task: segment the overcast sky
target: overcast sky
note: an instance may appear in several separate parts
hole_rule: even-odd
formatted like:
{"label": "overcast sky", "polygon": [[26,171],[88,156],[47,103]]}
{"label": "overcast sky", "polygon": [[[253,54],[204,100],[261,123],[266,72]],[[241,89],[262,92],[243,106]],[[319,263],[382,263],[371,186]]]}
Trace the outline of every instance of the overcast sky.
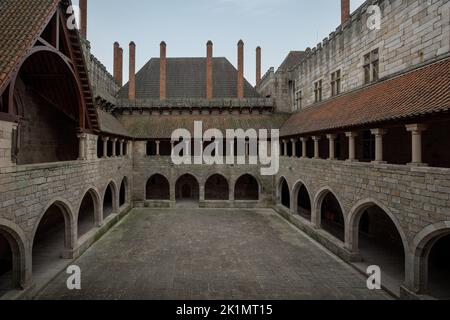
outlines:
{"label": "overcast sky", "polygon": [[[167,44],[167,57],[198,57],[206,55],[206,42],[211,39],[214,44],[214,55],[228,58],[232,64],[236,66],[237,54],[236,44],[241,38],[245,43],[245,76],[253,85],[255,81],[255,47],[262,46],[263,75],[271,66],[277,68],[290,50],[303,50],[307,47],[313,47],[340,24],[340,0],[159,0],[88,0],[88,35],[92,48],[92,53],[104,63],[112,74],[113,44],[117,40],[124,49],[124,82],[128,80],[128,43],[134,40],[137,46],[137,69],[139,70],[150,58],[159,56],[159,44],[163,39]],[[352,12],[365,1],[361,0],[351,0]],[[78,0],[73,0],[74,4],[78,5]]]}

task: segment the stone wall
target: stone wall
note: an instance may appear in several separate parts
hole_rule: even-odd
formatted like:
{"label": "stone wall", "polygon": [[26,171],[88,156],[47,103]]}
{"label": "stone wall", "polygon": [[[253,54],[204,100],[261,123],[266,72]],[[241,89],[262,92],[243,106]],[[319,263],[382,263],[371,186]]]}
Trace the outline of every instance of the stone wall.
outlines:
{"label": "stone wall", "polygon": [[6,122],[0,120],[0,167],[6,167],[12,165],[12,156],[11,151],[12,145],[11,140],[12,142],[12,131],[17,128],[17,124],[12,122]]}
{"label": "stone wall", "polygon": [[[350,21],[340,26],[313,49],[308,48],[304,60],[291,71],[290,79],[295,82],[295,92],[302,91],[302,108],[307,107],[315,103],[314,90],[314,83],[321,79],[323,83],[323,101],[331,97],[331,73],[340,70],[341,74],[341,92],[344,93],[364,86],[364,55],[375,49],[379,49],[379,78],[385,78],[408,70],[442,56],[450,53],[450,2],[446,0],[427,1],[417,0],[406,1],[402,0],[375,0],[366,2],[357,11],[352,14]],[[366,11],[371,4],[381,7],[381,30],[370,30],[367,26],[367,22],[372,13]],[[276,101],[278,108],[285,103],[290,109],[294,104],[294,91],[287,96],[292,100],[287,102],[283,99]],[[291,90],[286,81],[284,91]]]}
{"label": "stone wall", "polygon": [[[329,249],[348,261],[357,259],[358,249],[355,245],[354,232],[358,229],[356,216],[370,205],[375,205],[381,208],[387,214],[397,227],[405,249],[406,262],[405,266],[406,276],[405,285],[413,291],[419,287],[418,264],[418,244],[424,245],[423,241],[432,239],[431,235],[437,230],[442,230],[442,226],[450,225],[450,169],[387,164],[379,165],[368,163],[307,159],[299,159],[282,157],[280,164],[281,169],[274,181],[274,198],[280,203],[279,181],[284,177],[288,183],[291,196],[291,208],[287,209],[278,205],[278,210],[289,220]],[[341,242],[321,229],[321,202],[326,192],[332,192],[339,202],[343,212],[345,221],[345,243]],[[296,203],[298,188],[303,185],[307,188],[312,206],[312,217],[310,222],[296,214]]]}
{"label": "stone wall", "polygon": [[[215,207],[226,208],[241,207],[245,208],[258,207],[267,207],[271,205],[272,201],[272,176],[261,176],[259,166],[243,165],[216,165],[212,166],[202,165],[183,165],[177,166],[172,163],[170,157],[158,156],[145,156],[146,142],[143,141],[134,142],[133,159],[134,182],[132,191],[134,202],[137,206],[173,206],[176,204],[175,193],[175,186],[178,178],[185,174],[191,174],[196,178],[200,186],[200,207]],[[239,177],[245,174],[250,174],[258,181],[260,188],[260,194],[259,201],[204,201],[204,187],[208,178],[215,174],[221,174],[227,179],[230,191],[230,199],[234,198],[234,186]],[[168,179],[170,186],[170,201],[146,201],[145,197],[146,193],[146,187],[147,181],[155,174],[160,174]]]}

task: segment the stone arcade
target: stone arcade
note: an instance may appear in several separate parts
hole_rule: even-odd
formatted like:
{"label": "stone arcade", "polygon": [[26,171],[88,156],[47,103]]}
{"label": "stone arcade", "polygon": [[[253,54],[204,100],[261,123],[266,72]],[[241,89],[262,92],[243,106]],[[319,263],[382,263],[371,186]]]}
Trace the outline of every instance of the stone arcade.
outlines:
{"label": "stone arcade", "polygon": [[[138,46],[133,41],[129,45],[129,82],[123,85],[123,50],[119,43],[114,44],[113,76],[90,52],[90,43],[87,39],[87,0],[80,0],[81,20],[80,31],[67,29],[69,0],[8,0],[0,2],[0,243],[0,295],[4,298],[31,297],[56,274],[84,252],[133,208],[175,208],[183,201],[200,208],[267,208],[275,211],[343,260],[362,271],[369,265],[380,265],[389,281],[383,283],[384,289],[404,298],[450,298],[450,142],[448,138],[450,119],[450,5],[448,0],[424,1],[381,0],[367,1],[351,14],[348,0],[342,0],[342,24],[314,48],[290,52],[278,70],[271,69],[261,78],[261,47],[257,48],[257,87],[253,87],[244,79],[244,41],[239,41],[237,47],[237,69],[225,58],[213,57],[213,42],[206,44],[206,58],[167,58],[168,44],[160,43],[160,57],[152,59],[137,73],[135,57]],[[171,133],[182,127],[193,133],[194,121],[202,121],[205,129],[280,129],[280,172],[275,176],[261,176],[260,167],[250,165],[172,166]],[[366,29],[367,7],[374,4],[380,6],[382,17],[381,30]]]}

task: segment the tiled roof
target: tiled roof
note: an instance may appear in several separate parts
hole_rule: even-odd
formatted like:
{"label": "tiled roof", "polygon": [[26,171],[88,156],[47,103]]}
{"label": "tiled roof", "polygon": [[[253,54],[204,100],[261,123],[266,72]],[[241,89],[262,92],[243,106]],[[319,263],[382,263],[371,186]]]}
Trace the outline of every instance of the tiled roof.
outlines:
{"label": "tiled roof", "polygon": [[194,121],[202,121],[204,130],[213,129],[218,129],[225,133],[226,129],[257,129],[279,129],[289,116],[285,114],[253,115],[238,114],[240,115],[203,115],[179,116],[161,115],[163,116],[126,115],[120,116],[119,120],[133,137],[137,138],[146,139],[166,138],[170,139],[173,131],[177,129],[186,129],[193,133]]}
{"label": "tiled roof", "polygon": [[[204,98],[206,95],[206,58],[167,58],[167,98]],[[237,69],[225,58],[213,58],[213,96],[216,98],[231,98],[237,96]],[[136,99],[159,99],[160,58],[152,58],[136,75]],[[249,82],[245,81],[244,95],[246,98],[259,97],[259,95]],[[119,92],[119,98],[128,98],[128,83]]]}
{"label": "tiled roof", "polygon": [[381,82],[305,109],[291,116],[281,129],[281,136],[288,136],[322,132],[335,130],[416,117],[450,110],[450,59],[448,58]]}
{"label": "tiled roof", "polygon": [[120,136],[124,136],[129,137],[130,135],[128,132],[118,120],[117,118],[116,118],[111,114],[100,109],[97,109],[99,122],[100,126],[100,130],[103,132]]}
{"label": "tiled roof", "polygon": [[32,45],[35,39],[39,36],[58,4],[60,0],[0,0],[0,88],[1,90],[16,66],[25,55],[27,51]]}

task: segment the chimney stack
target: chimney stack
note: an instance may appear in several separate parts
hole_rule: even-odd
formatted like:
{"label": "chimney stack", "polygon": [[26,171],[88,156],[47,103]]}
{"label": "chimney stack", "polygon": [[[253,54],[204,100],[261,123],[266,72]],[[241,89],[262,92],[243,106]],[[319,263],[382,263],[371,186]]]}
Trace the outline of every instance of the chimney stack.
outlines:
{"label": "chimney stack", "polygon": [[207,51],[206,72],[206,93],[207,99],[212,99],[213,97],[213,45],[212,41],[208,41],[207,46]]}
{"label": "chimney stack", "polygon": [[238,43],[238,68],[237,89],[237,98],[239,99],[243,99],[244,97],[244,43],[241,39]]}
{"label": "chimney stack", "polygon": [[80,33],[83,38],[87,39],[87,0],[81,0],[79,1],[80,15]]}
{"label": "chimney stack", "polygon": [[123,85],[123,50],[120,46],[118,42],[114,42],[114,56],[113,71],[113,75],[116,82],[120,87]]}
{"label": "chimney stack", "polygon": [[135,68],[136,50],[136,46],[134,42],[132,40],[129,45],[129,91],[128,96],[129,100],[135,100],[136,98],[136,83]]}
{"label": "chimney stack", "polygon": [[350,0],[341,0],[341,23],[343,24],[347,22],[350,18]]}
{"label": "chimney stack", "polygon": [[258,46],[256,49],[256,86],[260,86],[259,85],[261,81],[261,47]]}
{"label": "chimney stack", "polygon": [[166,72],[166,61],[167,63],[166,56],[166,44],[163,40],[160,45],[160,98],[161,100],[165,100],[167,96]]}

